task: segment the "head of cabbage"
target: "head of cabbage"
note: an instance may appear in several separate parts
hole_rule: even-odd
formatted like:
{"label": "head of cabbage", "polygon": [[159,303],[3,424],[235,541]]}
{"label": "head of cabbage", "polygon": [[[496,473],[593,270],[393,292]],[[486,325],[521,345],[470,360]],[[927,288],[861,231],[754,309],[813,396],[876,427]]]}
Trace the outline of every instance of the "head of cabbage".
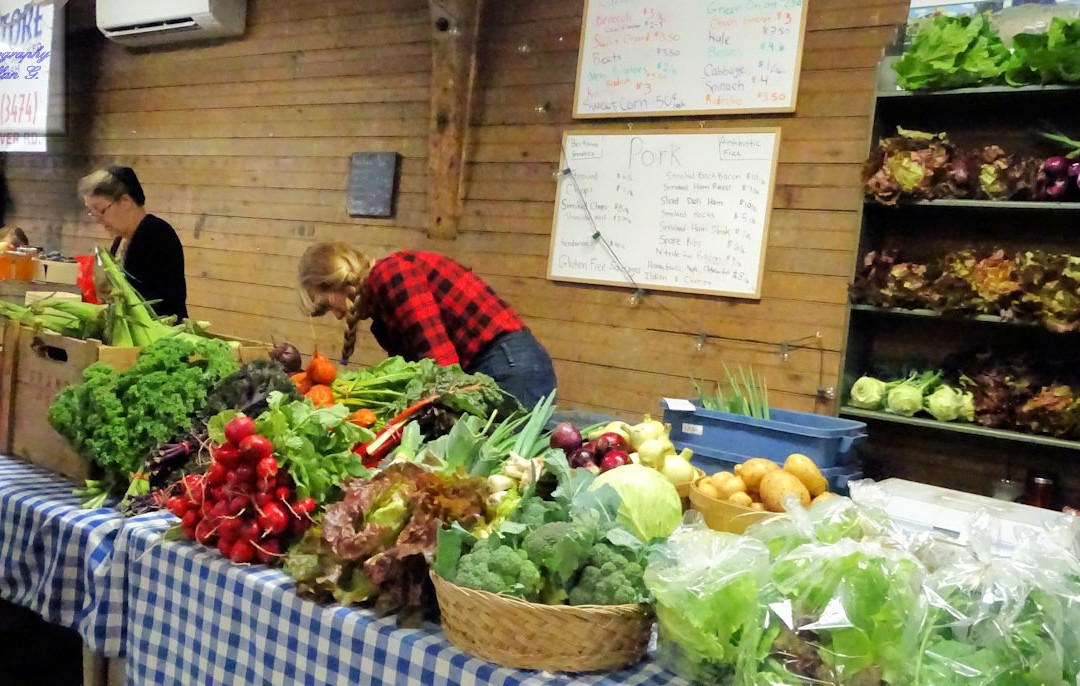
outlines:
{"label": "head of cabbage", "polygon": [[682,503],[674,485],[657,470],[642,465],[628,464],[610,470],[599,475],[590,486],[588,490],[594,490],[605,485],[611,486],[619,495],[622,501],[616,519],[629,529],[640,541],[647,542],[657,538],[666,539],[682,522]]}

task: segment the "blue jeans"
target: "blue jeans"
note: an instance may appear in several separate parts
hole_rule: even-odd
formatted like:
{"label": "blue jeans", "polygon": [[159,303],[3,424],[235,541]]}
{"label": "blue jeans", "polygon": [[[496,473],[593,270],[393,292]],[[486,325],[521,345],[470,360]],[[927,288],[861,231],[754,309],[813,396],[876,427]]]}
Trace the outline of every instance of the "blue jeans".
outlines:
{"label": "blue jeans", "polygon": [[528,329],[499,335],[482,350],[466,372],[480,372],[491,376],[502,389],[515,396],[527,409],[531,409],[540,398],[549,394],[556,386],[556,378],[550,355]]}

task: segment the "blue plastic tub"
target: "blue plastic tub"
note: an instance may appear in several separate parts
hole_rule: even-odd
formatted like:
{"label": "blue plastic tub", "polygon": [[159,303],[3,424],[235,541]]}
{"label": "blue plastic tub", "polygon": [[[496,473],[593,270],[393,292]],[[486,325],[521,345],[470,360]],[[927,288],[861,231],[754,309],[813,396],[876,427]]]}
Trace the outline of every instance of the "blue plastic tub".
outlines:
{"label": "blue plastic tub", "polygon": [[676,445],[688,443],[746,458],[763,457],[782,462],[790,453],[801,453],[810,457],[821,470],[855,462],[858,445],[867,437],[867,428],[864,422],[810,413],[776,409],[770,410],[770,420],[763,420],[726,412],[708,410],[696,405],[694,410],[665,408],[663,420],[671,425],[671,439]]}
{"label": "blue plastic tub", "polygon": [[[750,458],[698,445],[687,443],[676,443],[676,447],[681,450],[685,447],[691,449],[694,453],[691,459],[691,463],[708,474],[723,471],[734,471],[734,467]],[[842,495],[848,495],[848,482],[862,478],[861,470],[856,463],[851,464],[819,469],[828,482],[830,491]],[[781,464],[785,458],[771,458]]]}

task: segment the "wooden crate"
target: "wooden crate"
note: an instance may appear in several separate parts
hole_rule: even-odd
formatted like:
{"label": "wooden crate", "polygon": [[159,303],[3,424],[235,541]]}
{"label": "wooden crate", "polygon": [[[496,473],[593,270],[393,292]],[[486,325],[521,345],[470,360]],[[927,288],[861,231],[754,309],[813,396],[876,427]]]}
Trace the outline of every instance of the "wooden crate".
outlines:
{"label": "wooden crate", "polygon": [[[0,410],[0,445],[7,444],[4,452],[77,480],[88,478],[90,465],[47,423],[47,411],[56,395],[66,386],[79,381],[85,368],[96,362],[102,362],[118,370],[125,370],[134,364],[140,348],[107,346],[96,340],[81,340],[48,333],[35,333],[24,326],[7,326],[4,337],[3,369],[0,373],[0,392],[6,403]],[[267,346],[243,340],[237,351],[238,359],[244,362],[267,357]]]}

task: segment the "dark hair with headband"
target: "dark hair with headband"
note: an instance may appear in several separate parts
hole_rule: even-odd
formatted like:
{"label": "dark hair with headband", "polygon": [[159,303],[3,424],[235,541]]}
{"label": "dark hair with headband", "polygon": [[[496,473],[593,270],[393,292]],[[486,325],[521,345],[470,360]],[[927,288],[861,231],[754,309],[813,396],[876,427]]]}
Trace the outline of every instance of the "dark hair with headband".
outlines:
{"label": "dark hair with headband", "polygon": [[142,207],[145,203],[145,194],[136,174],[130,167],[120,166],[110,166],[91,173],[80,180],[77,187],[80,198],[88,196],[99,196],[106,197],[112,200],[119,200],[124,194],[129,195],[136,204]]}

